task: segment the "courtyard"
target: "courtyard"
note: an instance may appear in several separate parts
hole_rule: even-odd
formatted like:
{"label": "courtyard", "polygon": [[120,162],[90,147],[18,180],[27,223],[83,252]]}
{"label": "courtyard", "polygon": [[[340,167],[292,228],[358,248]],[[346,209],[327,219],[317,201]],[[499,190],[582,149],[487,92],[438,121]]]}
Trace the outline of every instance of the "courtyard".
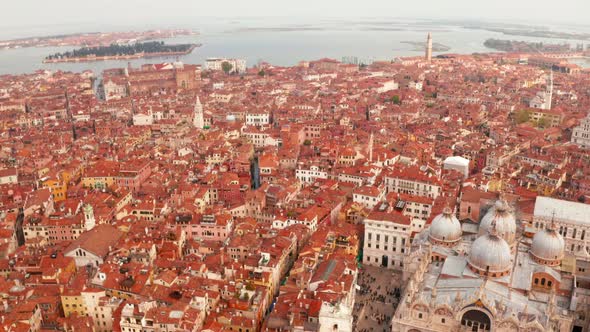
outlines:
{"label": "courtyard", "polygon": [[358,288],[356,294],[356,299],[353,316],[354,316],[354,331],[363,332],[385,332],[391,330],[391,321],[398,303],[401,290],[401,272],[391,270],[372,266],[363,265],[360,271],[358,279]]}

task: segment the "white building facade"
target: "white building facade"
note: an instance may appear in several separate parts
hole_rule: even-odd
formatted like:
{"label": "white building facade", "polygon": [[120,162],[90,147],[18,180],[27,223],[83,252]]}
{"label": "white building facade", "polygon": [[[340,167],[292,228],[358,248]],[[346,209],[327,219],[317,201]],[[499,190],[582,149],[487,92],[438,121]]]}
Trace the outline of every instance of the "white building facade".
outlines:
{"label": "white building facade", "polygon": [[405,176],[399,176],[394,174],[392,175],[386,175],[384,179],[385,184],[388,193],[392,192],[427,197],[435,199],[442,193],[442,188],[439,180],[434,176],[421,176],[417,177]]}
{"label": "white building facade", "polygon": [[590,114],[581,121],[580,125],[574,128],[571,139],[571,142],[579,146],[584,147],[590,147]]}
{"label": "white building facade", "polygon": [[326,171],[321,171],[318,166],[313,165],[308,168],[310,169],[305,169],[301,168],[296,170],[295,176],[301,183],[308,184],[314,183],[318,179],[327,179],[328,175]]}
{"label": "white building facade", "polygon": [[232,67],[229,73],[236,73],[240,74],[246,72],[246,60],[242,59],[237,59],[215,58],[207,58],[205,65],[206,69],[209,70],[219,71],[223,70],[223,63],[228,62]]}
{"label": "white building facade", "polygon": [[403,259],[409,246],[412,229],[409,218],[397,213],[373,212],[364,220],[365,229],[363,255],[363,263],[369,265],[400,270],[403,268]]}
{"label": "white building facade", "polygon": [[250,112],[246,114],[246,125],[251,126],[258,126],[256,127],[268,125],[270,124],[270,114],[265,112]]}

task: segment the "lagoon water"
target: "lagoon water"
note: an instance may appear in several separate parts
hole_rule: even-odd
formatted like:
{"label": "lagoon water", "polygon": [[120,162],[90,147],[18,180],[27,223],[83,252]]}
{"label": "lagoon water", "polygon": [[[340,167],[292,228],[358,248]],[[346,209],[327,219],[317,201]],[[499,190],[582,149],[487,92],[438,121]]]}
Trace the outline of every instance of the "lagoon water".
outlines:
{"label": "lagoon water", "polygon": [[[302,60],[311,60],[327,57],[334,58],[339,60],[343,57],[353,56],[366,63],[376,60],[390,60],[399,56],[414,56],[423,54],[422,50],[418,51],[402,41],[425,41],[428,32],[432,32],[434,41],[450,47],[449,53],[493,52],[482,44],[488,38],[510,39],[558,43],[567,42],[574,44],[582,41],[575,41],[517,36],[507,36],[500,33],[481,30],[467,29],[456,23],[415,20],[371,19],[346,20],[326,19],[310,21],[294,20],[287,22],[276,19],[250,18],[237,20],[219,19],[201,19],[197,22],[184,22],[180,24],[171,24],[167,22],[144,24],[133,24],[121,26],[95,24],[73,25],[60,25],[22,29],[1,29],[0,39],[81,32],[143,30],[154,28],[190,28],[201,33],[195,36],[183,36],[165,40],[168,43],[183,43],[187,42],[202,43],[201,47],[195,49],[191,54],[179,57],[180,62],[202,64],[206,58],[213,57],[245,58],[249,67],[261,61],[265,61],[275,65],[286,66],[293,65]],[[18,49],[0,50],[0,74],[14,74],[30,72],[40,69],[76,71],[91,70],[98,74],[108,68],[125,67],[129,61],[134,67],[145,63],[153,63],[174,61],[177,57],[163,57],[131,60],[73,63],[43,64],[42,60],[46,55],[72,49],[76,47],[59,47],[43,48],[36,47]]]}

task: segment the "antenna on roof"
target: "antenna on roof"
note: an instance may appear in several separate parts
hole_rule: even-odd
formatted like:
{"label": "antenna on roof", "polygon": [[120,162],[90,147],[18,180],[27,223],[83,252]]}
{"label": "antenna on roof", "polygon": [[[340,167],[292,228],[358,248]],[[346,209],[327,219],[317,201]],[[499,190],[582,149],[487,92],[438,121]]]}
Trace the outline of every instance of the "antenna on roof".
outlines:
{"label": "antenna on roof", "polygon": [[453,215],[452,214],[452,209],[451,209],[449,204],[447,200],[445,207],[443,209],[442,213],[447,216]]}
{"label": "antenna on roof", "polygon": [[548,230],[555,230],[556,226],[555,228],[555,214],[556,214],[555,210],[553,210],[550,224],[549,225]]}
{"label": "antenna on roof", "polygon": [[494,218],[491,223],[491,226],[488,231],[488,234],[492,236],[497,236],[497,227],[496,218]]}

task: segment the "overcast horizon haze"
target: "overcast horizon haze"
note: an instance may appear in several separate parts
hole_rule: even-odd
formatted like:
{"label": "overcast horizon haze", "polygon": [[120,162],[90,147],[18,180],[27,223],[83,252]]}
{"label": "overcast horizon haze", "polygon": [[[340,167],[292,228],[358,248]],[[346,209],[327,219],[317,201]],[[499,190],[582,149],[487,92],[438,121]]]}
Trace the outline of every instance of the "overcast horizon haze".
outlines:
{"label": "overcast horizon haze", "polygon": [[[178,0],[170,0],[165,2],[152,0],[105,0],[94,2],[74,0],[56,0],[49,2],[41,2],[37,0],[23,0],[9,3],[0,16],[0,26],[6,28],[20,28],[54,26],[101,26],[123,26],[186,25],[200,18],[219,19],[276,17],[291,21],[322,18],[365,18],[372,17],[414,19],[468,20],[472,21],[483,20],[519,24],[544,24],[589,25],[587,14],[590,10],[590,0],[563,0],[558,3],[559,7],[571,9],[561,11],[551,10],[557,3],[547,0],[497,0],[490,2],[467,0],[426,0],[418,2],[406,2],[382,0],[368,0],[362,3],[349,1],[323,0],[301,0],[287,3],[283,1],[261,0],[231,0],[223,2]],[[557,13],[568,13],[560,17]]]}

